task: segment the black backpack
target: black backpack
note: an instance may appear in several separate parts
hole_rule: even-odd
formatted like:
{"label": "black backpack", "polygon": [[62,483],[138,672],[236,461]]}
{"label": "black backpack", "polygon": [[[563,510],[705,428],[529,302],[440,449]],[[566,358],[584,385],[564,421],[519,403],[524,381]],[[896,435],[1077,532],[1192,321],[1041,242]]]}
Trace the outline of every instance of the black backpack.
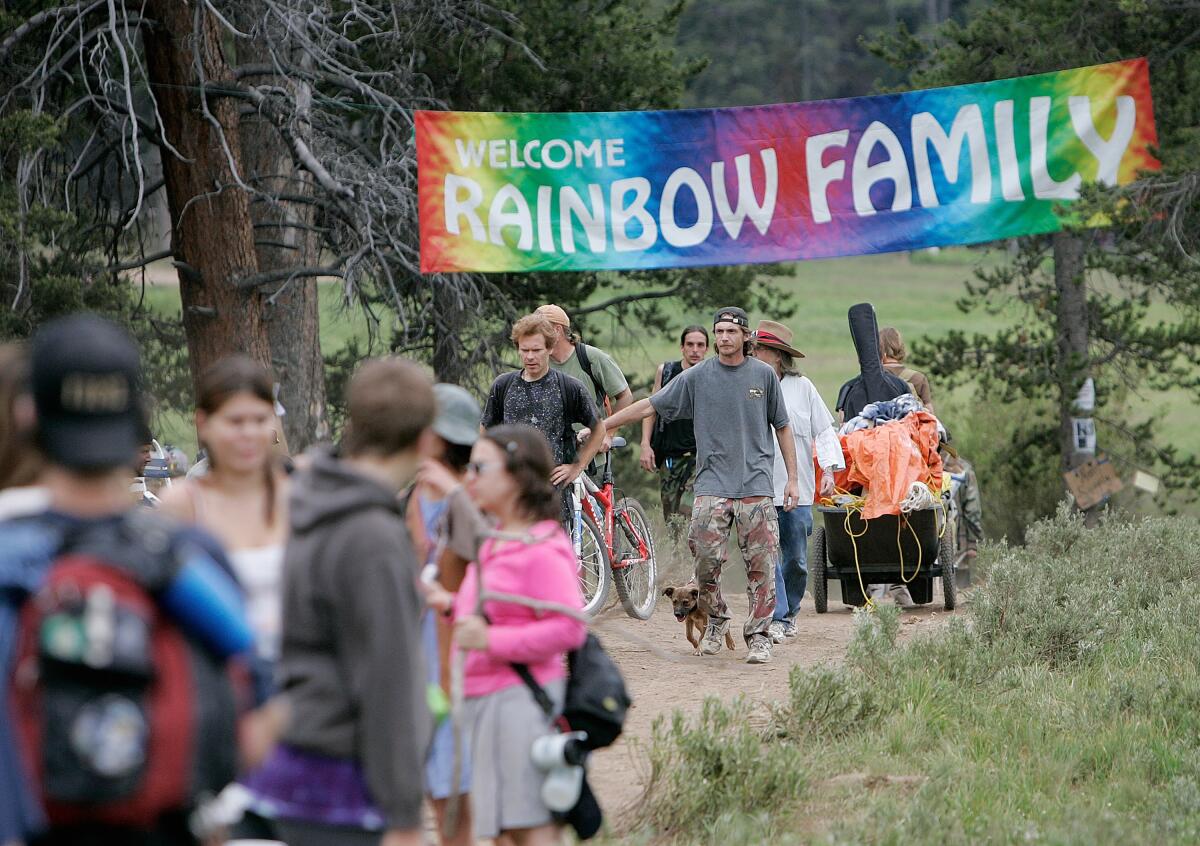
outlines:
{"label": "black backpack", "polygon": [[[561,718],[565,730],[586,732],[585,749],[594,750],[610,746],[621,734],[631,700],[627,692],[622,675],[595,635],[590,633],[582,646],[568,654],[568,676]],[[538,684],[525,664],[512,663],[512,667],[522,679],[547,717],[554,718],[555,711],[553,704],[543,688]]]}

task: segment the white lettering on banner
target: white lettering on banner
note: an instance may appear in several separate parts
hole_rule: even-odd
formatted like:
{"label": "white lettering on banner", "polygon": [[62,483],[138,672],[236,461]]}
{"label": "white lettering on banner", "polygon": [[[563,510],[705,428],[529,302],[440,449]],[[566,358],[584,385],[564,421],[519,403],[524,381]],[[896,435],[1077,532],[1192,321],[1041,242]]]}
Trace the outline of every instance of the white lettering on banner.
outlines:
{"label": "white lettering on banner", "polygon": [[562,245],[562,252],[567,253],[575,253],[575,239],[573,215],[579,218],[587,238],[589,250],[594,253],[603,253],[606,248],[605,210],[602,187],[597,184],[589,184],[588,189],[591,206],[590,211],[575,189],[565,185],[560,192],[560,222]]}
{"label": "white lettering on banner", "polygon": [[[657,227],[652,216],[645,207],[651,193],[650,181],[642,177],[615,180],[611,187],[611,212],[614,249],[624,252],[647,249],[653,245],[657,239]],[[635,237],[628,236],[628,223],[635,219],[641,226],[641,233]],[[625,196],[631,192],[634,194],[634,202],[630,206],[625,206]]]}
{"label": "white lettering on banner", "polygon": [[538,140],[531,140],[524,145],[523,152],[523,159],[530,168],[539,169],[542,167],[540,161],[536,160],[530,150],[536,150],[542,143]]}
{"label": "white lettering on banner", "polygon": [[730,238],[737,240],[744,220],[748,217],[761,234],[765,235],[773,215],[777,196],[778,178],[776,155],[774,148],[764,148],[760,153],[765,178],[763,202],[759,203],[755,194],[750,171],[750,156],[745,154],[735,157],[735,168],[738,181],[736,210],[731,208],[727,197],[724,173],[725,167],[724,162],[713,162],[712,167],[713,192],[719,216]]}
{"label": "white lettering on banner", "polygon": [[[664,184],[658,208],[658,221],[648,207],[653,188],[649,179],[638,177],[616,180],[609,187],[607,210],[603,185],[594,183],[579,187],[538,186],[534,210],[515,184],[505,182],[491,199],[485,222],[479,213],[485,202],[480,182],[458,174],[447,174],[444,187],[445,224],[448,234],[460,235],[464,217],[473,239],[505,247],[504,230],[513,226],[518,229],[516,249],[532,251],[536,232],[537,249],[547,254],[557,251],[554,203],[557,195],[558,236],[563,254],[578,251],[577,227],[583,230],[590,253],[604,253],[608,248],[608,231],[611,226],[613,249],[624,252],[651,248],[661,236],[674,247],[697,247],[712,234],[715,210],[731,238],[737,239],[747,218],[762,235],[768,232],[778,197],[778,169],[775,149],[769,148],[759,151],[764,176],[760,200],[753,183],[749,153],[735,157],[737,207],[731,207],[725,183],[725,162],[711,164],[712,189],[699,171],[685,166],[673,171]],[[691,193],[696,209],[696,220],[685,226],[678,222],[679,192],[685,188]],[[542,158],[548,165],[558,159]]]}
{"label": "white lettering on banner", "polygon": [[623,139],[607,139],[605,146],[608,166],[613,167],[621,167],[625,166],[623,146]]}
{"label": "white lettering on banner", "polygon": [[508,151],[508,146],[504,140],[500,139],[489,141],[488,147],[489,155],[489,164],[493,169],[504,168],[508,166],[505,157]]}
{"label": "white lettering on banner", "polygon": [[[447,231],[451,234],[460,235],[459,221],[460,217],[466,216],[473,238],[477,241],[486,241],[484,226],[476,211],[483,200],[482,187],[474,180],[453,174],[447,174],[444,185],[444,202]],[[463,201],[459,199],[460,189],[466,189],[467,195]]]}
{"label": "white lettering on banner", "polygon": [[539,250],[544,253],[553,253],[555,249],[551,213],[551,205],[553,190],[550,186],[539,186],[537,196],[537,210],[538,242]]}
{"label": "white lettering on banner", "polygon": [[1070,96],[1068,102],[1073,128],[1081,141],[1098,161],[1097,182],[1114,187],[1117,183],[1120,163],[1132,137],[1136,121],[1136,104],[1131,96],[1121,95],[1116,98],[1117,115],[1115,126],[1111,136],[1107,141],[1101,138],[1095,126],[1092,116],[1090,96]]}
{"label": "white lettering on banner", "polygon": [[[1057,104],[1065,112],[1050,139],[1052,98],[1040,96],[1028,98],[1029,148],[1017,145],[1015,100],[994,102],[989,126],[978,103],[961,105],[947,126],[928,110],[908,117],[912,162],[894,128],[873,120],[857,138],[851,128],[804,137],[803,168],[812,222],[831,223],[830,192],[836,182],[859,218],[878,214],[871,190],[885,180],[894,184],[889,209],[901,213],[914,207],[914,190],[921,207],[934,208],[963,194],[976,206],[1001,198],[1006,202],[1071,200],[1078,197],[1083,174],[1065,170],[1082,147],[1096,160],[1096,181],[1115,185],[1137,126],[1137,100],[1125,95],[1115,97],[1111,114],[1093,114],[1093,98],[1074,95]],[[468,232],[478,242],[549,254],[627,252],[651,249],[661,240],[675,249],[700,247],[720,228],[734,242],[752,229],[766,236],[780,201],[780,161],[775,147],[765,147],[727,159],[676,167],[666,177],[634,175],[610,181],[536,174],[551,185],[525,186],[526,195],[512,182],[501,182],[493,196],[491,182],[447,172],[444,183],[445,232],[456,237]],[[464,168],[532,168],[598,170],[626,165],[623,138],[552,139],[454,139],[457,157]],[[1063,168],[1061,181],[1050,174],[1050,165]],[[1105,138],[1098,126],[1113,127]]]}
{"label": "white lettering on banner", "polygon": [[599,168],[603,166],[603,162],[600,139],[593,139],[590,143],[585,145],[581,140],[574,140],[575,163],[576,167],[583,167],[587,158],[593,158],[593,167]]}
{"label": "white lettering on banner", "polygon": [[840,131],[811,136],[807,139],[805,151],[811,213],[814,221],[818,223],[826,223],[832,220],[828,202],[827,189],[832,182],[843,180],[845,173],[845,160],[839,159],[826,165],[823,158],[825,151],[833,147],[845,147],[849,138],[849,130]]}
{"label": "white lettering on banner", "polygon": [[1021,182],[1019,162],[1016,150],[1013,113],[1015,108],[1013,99],[995,102],[993,116],[996,134],[996,140],[1000,169],[1001,187],[1003,199],[1007,201],[1023,201],[1025,197]]}
{"label": "white lettering on banner", "polygon": [[[505,227],[517,226],[520,232],[516,248],[527,251],[533,248],[533,227],[529,207],[524,197],[513,184],[505,184],[497,192],[491,204],[488,216],[489,235],[492,243],[501,246],[505,244],[502,232]],[[506,204],[512,204],[513,211],[505,211]]]}
{"label": "white lettering on banner", "polygon": [[[878,182],[890,180],[895,184],[891,212],[904,211],[912,208],[912,193],[907,164],[902,145],[893,131],[882,122],[873,121],[863,133],[855,153],[852,172],[852,191],[856,212],[861,216],[875,215],[876,211],[870,197],[870,188]],[[882,145],[888,155],[886,159],[873,165],[868,164],[875,145]]]}
{"label": "white lettering on banner", "polygon": [[959,166],[964,140],[968,143],[971,166],[971,183],[970,202],[980,204],[987,203],[991,198],[991,171],[986,137],[980,108],[976,103],[960,107],[948,134],[930,112],[921,112],[914,115],[911,124],[914,165],[920,202],[923,207],[936,207],[940,203],[934,184],[928,147],[932,145],[940,161],[946,183],[956,183],[959,178]]}
{"label": "white lettering on banner", "polygon": [[1067,179],[1060,182],[1051,177],[1048,170],[1048,127],[1051,104],[1051,98],[1047,96],[1030,98],[1030,167],[1035,198],[1041,199],[1052,199],[1073,200],[1078,198],[1081,176],[1075,172]]}
{"label": "white lettering on banner", "polygon": [[569,167],[584,168],[625,167],[623,138],[562,139],[532,139],[522,143],[515,139],[486,139],[476,140],[455,138],[454,143],[462,169],[488,167],[496,170],[522,168],[540,169],[544,166],[555,170]]}
{"label": "white lettering on banner", "polygon": [[[713,224],[713,206],[707,187],[702,176],[692,168],[682,167],[672,172],[664,187],[660,204],[660,225],[664,240],[675,247],[691,247],[704,242],[711,232]],[[677,224],[675,212],[676,199],[679,189],[685,186],[692,192],[697,209],[697,220],[691,226],[681,227]],[[719,183],[717,171],[718,163],[713,164],[714,190]],[[739,194],[739,212],[742,204]],[[736,222],[740,229],[741,220]]]}
{"label": "white lettering on banner", "polygon": [[472,167],[481,167],[484,160],[486,142],[481,140],[473,142],[469,141],[464,145],[463,139],[455,138],[455,144],[459,157],[461,167],[465,168]]}
{"label": "white lettering on banner", "polygon": [[[570,145],[565,140],[559,139],[555,139],[545,143],[542,149],[542,160],[545,165],[552,169],[561,169],[566,167],[572,163],[572,154]],[[565,153],[564,157],[557,161],[551,156],[551,150],[560,149]]]}

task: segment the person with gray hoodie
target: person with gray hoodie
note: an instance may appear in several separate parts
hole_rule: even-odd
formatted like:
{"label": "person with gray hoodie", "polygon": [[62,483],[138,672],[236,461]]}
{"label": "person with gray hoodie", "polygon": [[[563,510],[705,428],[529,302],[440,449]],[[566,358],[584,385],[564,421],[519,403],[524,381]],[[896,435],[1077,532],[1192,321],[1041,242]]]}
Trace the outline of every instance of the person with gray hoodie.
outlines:
{"label": "person with gray hoodie", "polygon": [[295,478],[290,508],[291,532],[285,554],[280,686],[290,708],[290,720],[279,745],[249,786],[258,798],[258,812],[276,820],[282,840],[292,846],[358,844],[416,846],[422,843],[423,770],[432,730],[421,641],[422,602],[418,590],[419,566],[397,496],[414,479],[420,462],[419,443],[435,417],[436,404],[431,382],[415,364],[394,358],[366,361],[353,376],[347,392],[348,419],[339,454],[317,450],[309,467]]}

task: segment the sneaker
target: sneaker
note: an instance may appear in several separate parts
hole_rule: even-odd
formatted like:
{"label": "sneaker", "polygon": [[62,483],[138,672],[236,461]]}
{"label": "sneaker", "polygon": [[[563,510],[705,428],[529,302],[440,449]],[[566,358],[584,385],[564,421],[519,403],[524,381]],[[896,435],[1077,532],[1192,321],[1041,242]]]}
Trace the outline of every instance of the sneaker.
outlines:
{"label": "sneaker", "polygon": [[749,648],[749,653],[745,663],[752,664],[761,664],[769,662],[771,657],[772,642],[769,636],[761,634],[757,634],[752,637]]}
{"label": "sneaker", "polygon": [[795,623],[790,621],[785,621],[784,624],[783,635],[785,639],[795,639],[798,635],[798,629]]}
{"label": "sneaker", "polygon": [[769,626],[767,633],[774,644],[778,644],[783,642],[785,635],[785,623],[781,621],[772,621]]}
{"label": "sneaker", "polygon": [[729,629],[729,620],[720,620],[714,621],[710,620],[701,643],[701,653],[705,655],[717,655],[721,650],[725,636]]}

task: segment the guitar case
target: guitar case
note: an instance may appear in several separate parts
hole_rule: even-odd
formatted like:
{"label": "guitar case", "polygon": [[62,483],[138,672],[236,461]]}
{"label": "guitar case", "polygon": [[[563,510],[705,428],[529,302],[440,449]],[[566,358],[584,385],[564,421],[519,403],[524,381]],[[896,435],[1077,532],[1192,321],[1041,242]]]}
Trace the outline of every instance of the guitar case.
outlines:
{"label": "guitar case", "polygon": [[852,306],[848,313],[849,328],[858,358],[860,373],[843,385],[839,392],[836,410],[843,411],[843,420],[847,421],[858,415],[866,405],[874,402],[890,400],[910,392],[906,382],[884,369],[880,357],[878,328],[875,312],[871,304],[863,303]]}

